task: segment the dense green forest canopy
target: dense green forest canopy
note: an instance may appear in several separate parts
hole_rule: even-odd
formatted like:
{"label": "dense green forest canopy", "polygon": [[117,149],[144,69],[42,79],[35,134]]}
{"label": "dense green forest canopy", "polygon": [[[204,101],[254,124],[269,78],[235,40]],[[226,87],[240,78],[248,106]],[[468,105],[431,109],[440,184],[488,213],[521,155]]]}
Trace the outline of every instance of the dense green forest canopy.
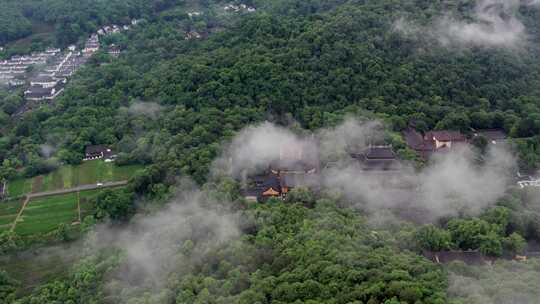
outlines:
{"label": "dense green forest canopy", "polygon": [[[494,299],[491,293],[476,294],[464,285],[475,284],[487,290],[510,273],[518,278],[501,283],[500,293],[517,286],[535,300],[539,263],[534,260],[520,264],[502,260],[487,272],[481,267],[472,269],[459,263],[443,268],[418,255],[424,250],[477,250],[492,257],[521,253],[527,242],[540,241],[540,196],[534,191],[515,191],[477,217],[445,218],[432,225],[418,226],[397,221],[389,227],[372,227],[362,212],[342,207],[348,204],[339,198],[319,196],[302,189],[290,195],[286,202],[274,201],[260,205],[248,205],[239,195],[239,183],[229,180],[209,182],[209,169],[225,143],[244,127],[265,120],[312,130],[335,125],[348,115],[371,115],[387,123],[395,131],[401,131],[413,120],[419,130],[454,129],[470,134],[472,128],[501,128],[509,133],[520,152],[522,167],[532,170],[540,168],[540,96],[539,7],[509,5],[508,17],[523,24],[524,32],[517,32],[518,49],[499,44],[468,45],[452,35],[445,44],[438,39],[437,20],[463,20],[474,23],[477,1],[377,0],[256,0],[244,2],[257,8],[252,14],[225,11],[226,1],[94,1],[26,0],[2,2],[13,21],[1,34],[6,43],[30,34],[34,20],[54,24],[59,44],[71,43],[106,23],[120,23],[144,16],[148,20],[132,30],[104,38],[104,44],[116,43],[123,51],[118,59],[100,51],[71,81],[55,102],[16,118],[11,116],[24,102],[21,91],[0,91],[0,180],[40,174],[66,163],[80,163],[87,144],[111,145],[119,154],[117,164],[141,163],[148,166],[131,178],[129,186],[121,192],[104,192],[95,199],[96,212],[82,221],[81,230],[91,244],[100,228],[111,234],[133,223],[148,221],[172,199],[177,176],[190,176],[219,202],[205,205],[204,212],[225,207],[242,219],[238,235],[212,245],[213,223],[205,223],[206,216],[196,217],[183,229],[172,230],[178,237],[165,249],[173,258],[164,283],[156,285],[148,275],[126,282],[121,275],[134,270],[125,265],[130,253],[84,243],[84,258],[69,271],[22,295],[16,293],[21,283],[0,270],[0,300],[18,303],[344,303],[483,303]],[[14,232],[0,234],[0,251],[12,252],[28,246]],[[55,147],[52,158],[42,152],[43,145]],[[61,242],[66,240],[65,226],[55,234]],[[185,39],[193,31],[200,33],[201,39]],[[509,302],[523,299],[507,292]],[[111,222],[94,229],[97,221]],[[455,21],[457,28],[468,22]]]}

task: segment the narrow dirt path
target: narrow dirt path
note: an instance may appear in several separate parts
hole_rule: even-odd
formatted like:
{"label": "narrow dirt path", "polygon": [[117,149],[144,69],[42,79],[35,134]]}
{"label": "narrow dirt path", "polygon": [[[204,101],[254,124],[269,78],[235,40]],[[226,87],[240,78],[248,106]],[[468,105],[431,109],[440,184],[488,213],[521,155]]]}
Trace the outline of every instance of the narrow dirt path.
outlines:
{"label": "narrow dirt path", "polygon": [[77,198],[78,214],[78,221],[80,225],[81,222],[81,216],[80,199],[80,192],[81,191],[77,192]]}
{"label": "narrow dirt path", "polygon": [[26,196],[25,200],[17,216],[13,222],[11,227],[10,232],[13,232],[15,229],[17,223],[22,214],[28,203],[30,199],[30,197],[28,196]]}

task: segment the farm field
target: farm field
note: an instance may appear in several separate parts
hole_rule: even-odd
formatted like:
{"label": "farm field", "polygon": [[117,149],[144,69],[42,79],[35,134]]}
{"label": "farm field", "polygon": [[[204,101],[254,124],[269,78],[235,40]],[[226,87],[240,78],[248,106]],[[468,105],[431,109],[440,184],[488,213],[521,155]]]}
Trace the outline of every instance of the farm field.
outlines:
{"label": "farm field", "polygon": [[[78,224],[79,219],[92,214],[94,209],[92,199],[98,196],[104,189],[99,189],[95,190],[91,190],[31,199],[23,210],[21,215],[17,220],[14,232],[23,237],[49,233],[57,229],[60,224],[68,224],[66,225]],[[0,203],[0,232],[5,231],[10,229],[18,214],[23,204],[22,200],[13,201]],[[79,204],[80,206],[80,216],[79,213]],[[117,189],[122,189],[122,187],[118,187]]]}
{"label": "farm field", "polygon": [[22,200],[14,200],[16,201],[11,201],[3,203],[0,203],[0,233],[10,229],[14,220],[15,220],[23,204]]}
{"label": "farm field", "polygon": [[36,193],[54,190],[67,189],[83,185],[95,184],[99,182],[107,182],[127,180],[138,170],[143,168],[143,166],[137,165],[117,166],[113,163],[107,163],[101,160],[94,160],[85,162],[77,166],[63,166],[51,173],[34,177],[30,179],[19,179],[9,182],[7,188],[8,197],[16,197],[31,193]]}
{"label": "farm field", "polygon": [[70,224],[79,220],[78,219],[77,193],[71,193],[57,196],[45,197],[32,200],[28,203],[21,216],[17,221],[15,231],[19,236],[27,236],[35,234],[47,233],[53,231],[62,223]]}

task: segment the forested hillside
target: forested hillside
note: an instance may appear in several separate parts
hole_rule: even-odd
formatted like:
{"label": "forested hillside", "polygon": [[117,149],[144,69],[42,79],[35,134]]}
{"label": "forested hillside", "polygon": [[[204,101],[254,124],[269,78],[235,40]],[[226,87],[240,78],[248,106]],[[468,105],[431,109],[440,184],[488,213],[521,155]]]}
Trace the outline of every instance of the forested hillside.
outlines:
{"label": "forested hillside", "polygon": [[[540,132],[538,59],[535,44],[531,42],[524,49],[516,50],[494,47],[471,47],[457,49],[403,35],[395,30],[395,20],[406,14],[425,20],[425,14],[434,14],[442,7],[434,4],[420,14],[416,4],[397,2],[355,1],[340,5],[303,3],[291,9],[292,4],[256,3],[263,7],[270,6],[269,10],[244,16],[237,24],[209,13],[195,19],[188,17],[186,9],[169,11],[159,20],[116,40],[128,50],[119,60],[105,64],[107,57],[97,56],[92,67],[83,72],[54,107],[42,109],[27,116],[15,126],[3,130],[0,157],[22,167],[40,162],[38,144],[55,142],[60,159],[71,162],[79,158],[86,144],[120,144],[121,150],[130,151],[124,157],[137,162],[170,161],[174,167],[203,181],[209,163],[216,154],[215,146],[229,130],[235,130],[251,121],[272,117],[280,119],[290,113],[304,127],[313,129],[333,123],[335,114],[350,106],[381,114],[398,131],[413,119],[420,130],[452,128],[470,133],[470,128],[503,128],[516,138],[536,136]],[[164,120],[144,121],[118,110],[136,101],[154,102],[165,108]],[[520,142],[526,167],[538,167],[538,138]],[[203,41],[185,40],[183,34],[195,27],[212,34]],[[522,15],[529,25],[528,32],[535,33],[538,24],[531,22],[539,12],[536,8],[528,8]],[[2,108],[7,114],[18,98],[16,94],[3,97]],[[181,122],[185,116],[196,123]],[[225,31],[214,31],[223,26],[230,27]],[[142,131],[133,132],[132,124]]]}
{"label": "forested hillside", "polygon": [[[129,22],[133,17],[146,19],[131,30],[105,37],[101,43],[122,49],[118,57],[99,50],[70,81],[59,98],[21,116],[11,116],[23,101],[23,91],[0,90],[0,182],[36,176],[83,162],[86,146],[104,145],[119,153],[114,165],[138,165],[145,168],[131,175],[127,186],[115,191],[103,190],[90,199],[94,212],[79,221],[80,231],[73,237],[64,224],[50,235],[62,248],[64,265],[52,276],[18,277],[5,261],[52,251],[44,247],[44,240],[27,240],[11,230],[0,234],[0,271],[0,302],[24,304],[43,303],[206,303],[382,304],[423,303],[482,304],[537,303],[538,259],[517,262],[512,258],[540,242],[540,196],[537,191],[518,189],[510,171],[512,186],[473,214],[459,211],[434,218],[402,218],[388,211],[377,188],[370,199],[382,201],[374,211],[340,192],[340,187],[310,191],[300,187],[281,200],[271,199],[263,204],[248,203],[240,191],[246,182],[222,175],[215,163],[234,161],[225,153],[229,144],[248,145],[241,131],[265,121],[293,130],[291,134],[310,138],[341,125],[348,118],[376,120],[384,131],[384,141],[396,149],[414,174],[424,168],[435,170],[406,147],[400,132],[412,125],[419,131],[456,130],[472,138],[475,129],[503,130],[522,173],[540,170],[540,6],[536,1],[468,0],[442,1],[414,0],[347,0],[157,1],[100,1],[28,0],[1,2],[0,44],[31,36],[34,21],[53,25],[57,44],[67,46],[104,24]],[[426,251],[468,251],[489,257],[491,265],[470,267],[461,261],[443,266],[422,256]],[[427,198],[430,206],[460,200],[459,194],[443,192]],[[486,164],[488,156],[474,147],[470,170]],[[477,185],[457,175],[450,180],[469,184],[449,190],[473,189]],[[279,139],[266,133],[260,146],[280,145]],[[479,193],[470,205],[493,194]],[[481,180],[489,169],[471,174]],[[246,9],[233,10],[229,5],[245,4]]]}

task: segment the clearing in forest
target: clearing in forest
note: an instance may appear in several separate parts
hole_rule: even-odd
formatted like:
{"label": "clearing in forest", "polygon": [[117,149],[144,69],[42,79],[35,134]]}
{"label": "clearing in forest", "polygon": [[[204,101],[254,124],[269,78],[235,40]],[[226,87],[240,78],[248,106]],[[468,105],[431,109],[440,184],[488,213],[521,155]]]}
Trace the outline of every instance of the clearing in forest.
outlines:
{"label": "clearing in forest", "polygon": [[85,161],[81,165],[73,166],[69,165],[63,166],[49,174],[37,176],[30,179],[18,179],[9,182],[7,187],[8,197],[18,197],[30,193],[34,193],[45,192],[55,190],[68,189],[83,185],[88,185],[95,184],[99,182],[110,182],[128,180],[137,171],[144,167],[139,165],[116,166],[113,162],[107,163],[102,160]]}

